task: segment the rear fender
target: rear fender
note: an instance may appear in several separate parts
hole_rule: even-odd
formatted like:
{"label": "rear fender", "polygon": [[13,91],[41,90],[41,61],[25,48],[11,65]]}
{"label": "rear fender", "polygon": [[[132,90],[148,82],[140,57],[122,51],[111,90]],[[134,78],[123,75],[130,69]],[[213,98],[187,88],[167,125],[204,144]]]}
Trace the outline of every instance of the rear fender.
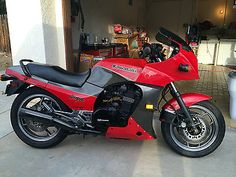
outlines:
{"label": "rear fender", "polygon": [[26,83],[16,79],[14,80],[12,80],[6,87],[6,88],[5,94],[8,96],[15,95],[13,94],[18,94],[24,91],[29,85]]}
{"label": "rear fender", "polygon": [[[174,120],[175,116],[176,118],[175,111],[176,111],[180,109],[180,107],[176,99],[174,98],[173,98],[165,104],[162,108],[161,116],[160,117],[160,121],[164,121],[170,123]],[[181,94],[181,96],[186,106],[189,107],[197,103],[203,101],[210,100],[213,98],[207,95],[195,93],[188,93],[186,94]]]}

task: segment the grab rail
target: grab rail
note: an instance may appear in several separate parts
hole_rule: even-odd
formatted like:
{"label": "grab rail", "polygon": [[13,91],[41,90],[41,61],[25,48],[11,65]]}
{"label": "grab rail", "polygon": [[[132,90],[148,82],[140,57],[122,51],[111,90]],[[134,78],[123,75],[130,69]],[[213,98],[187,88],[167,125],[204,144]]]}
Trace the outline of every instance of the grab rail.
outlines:
{"label": "grab rail", "polygon": [[19,62],[21,67],[23,71],[26,76],[30,77],[33,75],[31,75],[29,70],[25,64],[24,66],[24,62],[33,62],[33,60],[27,59],[22,59],[23,60],[19,60],[21,61]]}

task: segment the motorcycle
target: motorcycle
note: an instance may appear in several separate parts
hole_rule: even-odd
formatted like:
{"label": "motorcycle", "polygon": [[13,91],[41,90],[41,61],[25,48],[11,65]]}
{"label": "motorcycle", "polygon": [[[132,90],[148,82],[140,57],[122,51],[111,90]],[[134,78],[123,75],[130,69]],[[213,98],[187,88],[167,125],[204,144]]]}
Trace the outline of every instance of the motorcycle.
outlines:
{"label": "motorcycle", "polygon": [[[10,117],[12,126],[17,136],[25,143],[33,147],[40,148],[48,148],[58,144],[65,139],[67,135],[74,134],[80,134],[85,135],[89,134],[98,135],[102,135],[106,137],[133,140],[152,140],[157,137],[153,129],[153,116],[155,111],[160,109],[161,130],[165,141],[174,151],[182,155],[190,157],[201,157],[211,153],[220,145],[224,137],[225,131],[225,123],[224,118],[219,109],[210,102],[211,97],[206,95],[195,93],[180,94],[173,82],[175,81],[199,79],[197,59],[191,49],[183,39],[164,28],[160,28],[156,36],[157,41],[169,46],[173,49],[171,56],[166,58],[164,57],[162,45],[158,44],[147,45],[143,49],[140,59],[124,58],[112,58],[103,60],[99,62],[89,71],[81,74],[71,73],[57,66],[36,63],[31,60],[20,60],[20,66],[9,67],[6,71],[5,74],[1,75],[1,80],[10,82],[6,88],[6,92],[7,96],[18,94],[12,105]],[[164,99],[166,103],[160,108],[160,101]],[[172,97],[168,102],[166,96],[169,92]]]}

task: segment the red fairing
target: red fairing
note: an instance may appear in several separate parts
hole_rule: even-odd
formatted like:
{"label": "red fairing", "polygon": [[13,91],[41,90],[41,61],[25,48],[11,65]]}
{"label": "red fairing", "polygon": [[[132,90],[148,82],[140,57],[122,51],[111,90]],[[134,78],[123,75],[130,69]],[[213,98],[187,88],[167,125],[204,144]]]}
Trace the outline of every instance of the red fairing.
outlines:
{"label": "red fairing", "polygon": [[[172,82],[180,80],[190,80],[199,79],[197,58],[196,57],[192,51],[188,52],[182,49],[181,49],[179,53],[173,57],[165,61],[157,63],[153,63],[147,64],[140,75],[136,81],[137,82],[152,85],[160,86],[164,86]],[[191,67],[190,68],[189,72],[183,72],[179,71],[179,68],[180,64],[187,64]]]}
{"label": "red fairing", "polygon": [[110,58],[99,62],[94,66],[97,67],[102,67],[107,69],[131,81],[136,81],[139,76],[142,72],[143,69],[147,63],[146,60],[142,59],[121,58],[120,58]]}
{"label": "red fairing", "polygon": [[[31,85],[33,85],[38,87],[44,89],[49,92],[56,96],[71,109],[74,110],[84,110],[93,111],[94,104],[96,99],[96,97],[94,96],[87,95],[76,92],[71,91],[55,85],[50,84],[31,78],[14,71],[7,69],[6,72],[6,74],[17,77],[20,80]],[[76,100],[75,97],[80,98]]]}
{"label": "red fairing", "polygon": [[[106,137],[113,138],[127,139],[134,140],[151,140],[156,139],[153,137],[148,133],[138,124],[137,123],[132,117],[130,117],[128,123],[129,124],[125,127],[109,127],[106,134]],[[136,135],[138,134],[142,134],[140,136]]]}
{"label": "red fairing", "polygon": [[15,71],[8,69],[6,69],[6,74],[10,76],[14,76],[20,80],[29,84],[34,85],[41,88],[45,88],[47,84],[47,83],[42,82],[26,76],[19,73]]}
{"label": "red fairing", "polygon": [[[93,111],[94,104],[96,100],[97,97],[83,94],[76,92],[71,91],[51,84],[47,84],[46,90],[51,93],[53,94],[62,100],[70,109],[75,110],[84,110]],[[75,100],[74,98],[76,97],[80,99],[79,100]]]}
{"label": "red fairing", "polygon": [[[188,93],[186,94],[181,94],[181,96],[187,107],[188,107],[199,102],[209,100],[213,98],[207,95],[195,93]],[[176,99],[172,98],[174,99],[172,99],[167,103],[163,106],[164,111],[166,109],[172,111],[173,111],[173,106],[175,109],[176,110],[180,109],[179,105],[176,100]]]}
{"label": "red fairing", "polygon": [[[125,78],[131,81],[140,83],[145,84],[157,86],[165,86],[171,82],[182,80],[190,80],[199,79],[198,70],[198,64],[197,59],[193,52],[180,49],[179,53],[166,61],[154,63],[147,63],[145,59],[140,59],[114,58],[106,59],[96,64],[95,67],[102,67],[112,71],[113,72],[120,75]],[[183,72],[179,71],[180,64],[186,65],[187,64],[190,68],[188,72]]]}

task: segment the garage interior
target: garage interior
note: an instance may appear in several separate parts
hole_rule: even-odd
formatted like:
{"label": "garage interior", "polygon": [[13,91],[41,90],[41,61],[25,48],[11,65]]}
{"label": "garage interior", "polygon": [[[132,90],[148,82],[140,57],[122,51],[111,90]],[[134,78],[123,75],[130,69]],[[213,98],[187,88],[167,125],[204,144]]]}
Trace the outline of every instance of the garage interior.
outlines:
{"label": "garage interior", "polygon": [[[229,97],[227,85],[228,75],[236,66],[236,7],[234,0],[137,0],[122,0],[118,1],[112,0],[99,0],[95,3],[91,0],[81,0],[81,2],[74,0],[64,2],[64,22],[67,65],[67,69],[76,72],[84,72],[93,67],[99,61],[106,58],[116,57],[131,58],[139,58],[139,53],[144,43],[156,43],[155,35],[160,27],[164,27],[179,35],[184,39],[188,41],[198,58],[199,62],[200,81],[185,81],[176,83],[183,92],[198,92],[211,95],[216,105],[222,108],[228,126],[235,127],[236,123],[229,118]],[[170,49],[166,48],[167,54]],[[188,86],[191,82],[191,87]],[[81,27],[83,28],[81,33]]]}
{"label": "garage interior", "polygon": [[[234,0],[142,0],[123,0],[117,1],[99,0],[95,3],[91,0],[81,0],[81,8],[83,12],[84,20],[83,40],[81,46],[79,44],[81,32],[82,19],[78,0],[64,1],[64,20],[67,66],[68,70],[79,70],[83,71],[92,66],[99,59],[111,57],[125,57],[138,58],[138,53],[142,46],[145,42],[156,43],[155,36],[159,27],[164,27],[186,39],[192,36],[190,43],[199,59],[199,63],[226,66],[236,66],[235,54],[236,48],[236,23],[235,19],[236,15],[235,4]],[[78,56],[79,46],[83,54],[85,63],[78,62]],[[114,31],[114,28],[118,29],[120,27],[121,31]],[[103,53],[99,54],[99,49]],[[127,49],[127,53],[124,51]],[[115,54],[117,52],[120,54]]]}

